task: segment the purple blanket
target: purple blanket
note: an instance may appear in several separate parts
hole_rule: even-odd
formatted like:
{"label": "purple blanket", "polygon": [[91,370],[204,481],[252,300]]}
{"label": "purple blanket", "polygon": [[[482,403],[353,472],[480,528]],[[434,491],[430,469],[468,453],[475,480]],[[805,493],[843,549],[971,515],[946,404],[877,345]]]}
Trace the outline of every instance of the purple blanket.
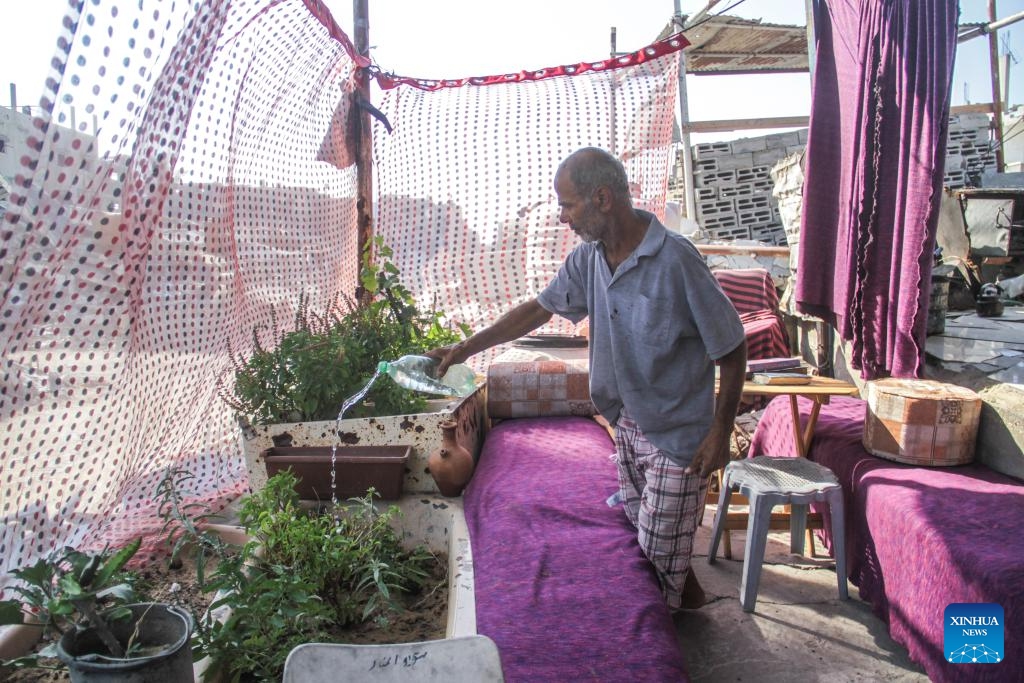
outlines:
{"label": "purple blanket", "polygon": [[843,340],[852,341],[849,361],[867,380],[882,376],[919,377],[923,365],[930,278],[944,171],[945,152],[959,8],[957,0],[829,0],[814,2],[815,57],[799,246],[799,263],[814,266],[798,268],[794,292],[798,310],[833,323]]}
{"label": "purple blanket", "polygon": [[[911,658],[922,664],[932,681],[1024,681],[1024,522],[1024,482],[997,473],[981,465],[937,468],[914,467],[877,458],[864,449],[861,442],[866,405],[861,399],[835,398],[822,408],[808,457],[832,469],[844,487],[847,516],[846,534],[849,575],[877,615],[888,622],[891,637],[908,648]],[[1003,606],[1005,617],[1005,660],[999,664],[969,665],[946,663],[943,651],[943,612],[949,603],[992,602]],[[771,401],[753,437],[749,455],[795,455],[788,397]],[[800,399],[801,413],[806,420],[811,402]]]}
{"label": "purple blanket", "polygon": [[605,500],[617,490],[616,469],[609,457],[615,448],[604,429],[590,419],[575,417],[518,418],[498,423],[487,436],[472,480],[465,491],[465,508],[474,558],[477,629],[497,643],[506,681],[543,682],[582,681],[688,681],[671,616],[662,599],[655,574],[641,550],[620,506],[610,509]]}

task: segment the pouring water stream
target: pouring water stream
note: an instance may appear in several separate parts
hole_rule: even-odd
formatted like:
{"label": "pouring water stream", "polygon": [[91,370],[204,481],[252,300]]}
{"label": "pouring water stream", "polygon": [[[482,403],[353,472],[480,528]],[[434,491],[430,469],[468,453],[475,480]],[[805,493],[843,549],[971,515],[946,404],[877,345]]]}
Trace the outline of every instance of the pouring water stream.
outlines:
{"label": "pouring water stream", "polygon": [[[346,412],[354,405],[361,401],[366,395],[381,373],[379,368],[364,387],[356,393],[344,401],[336,420],[336,431],[340,440],[340,432],[342,419]],[[332,446],[331,457],[331,468],[330,472],[331,478],[331,498],[332,506],[337,506],[336,489],[336,461],[337,439]]]}

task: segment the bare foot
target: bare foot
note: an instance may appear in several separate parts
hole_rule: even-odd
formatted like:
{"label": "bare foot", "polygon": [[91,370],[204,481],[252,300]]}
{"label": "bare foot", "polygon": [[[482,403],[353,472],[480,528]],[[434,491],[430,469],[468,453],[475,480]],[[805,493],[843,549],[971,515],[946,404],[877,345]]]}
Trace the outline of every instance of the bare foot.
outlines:
{"label": "bare foot", "polygon": [[695,574],[691,568],[685,581],[681,599],[680,609],[697,609],[703,606],[707,601],[705,593],[698,580]]}

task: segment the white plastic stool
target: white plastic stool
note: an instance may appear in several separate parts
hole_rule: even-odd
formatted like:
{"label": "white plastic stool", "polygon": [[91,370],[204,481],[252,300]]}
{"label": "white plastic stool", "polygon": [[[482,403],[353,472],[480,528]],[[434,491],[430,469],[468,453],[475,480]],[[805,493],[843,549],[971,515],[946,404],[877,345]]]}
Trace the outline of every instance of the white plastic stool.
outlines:
{"label": "white plastic stool", "polygon": [[758,456],[754,458],[732,461],[725,467],[708,560],[714,564],[734,488],[749,498],[749,511],[740,594],[742,609],[747,612],[754,611],[772,509],[775,505],[790,504],[791,552],[802,554],[809,503],[826,501],[830,507],[834,553],[840,599],[848,599],[844,529],[844,516],[842,490],[833,471],[804,458]]}

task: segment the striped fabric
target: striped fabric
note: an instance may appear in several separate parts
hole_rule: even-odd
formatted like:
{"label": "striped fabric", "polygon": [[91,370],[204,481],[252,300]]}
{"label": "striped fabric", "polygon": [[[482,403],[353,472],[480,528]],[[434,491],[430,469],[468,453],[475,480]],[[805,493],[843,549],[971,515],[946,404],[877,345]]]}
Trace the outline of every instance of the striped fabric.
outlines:
{"label": "striped fabric", "polygon": [[790,356],[788,340],[778,309],[778,296],[770,274],[765,269],[751,268],[747,269],[715,270],[714,274],[724,292],[733,304],[739,314],[746,333],[749,359],[758,359]]}

